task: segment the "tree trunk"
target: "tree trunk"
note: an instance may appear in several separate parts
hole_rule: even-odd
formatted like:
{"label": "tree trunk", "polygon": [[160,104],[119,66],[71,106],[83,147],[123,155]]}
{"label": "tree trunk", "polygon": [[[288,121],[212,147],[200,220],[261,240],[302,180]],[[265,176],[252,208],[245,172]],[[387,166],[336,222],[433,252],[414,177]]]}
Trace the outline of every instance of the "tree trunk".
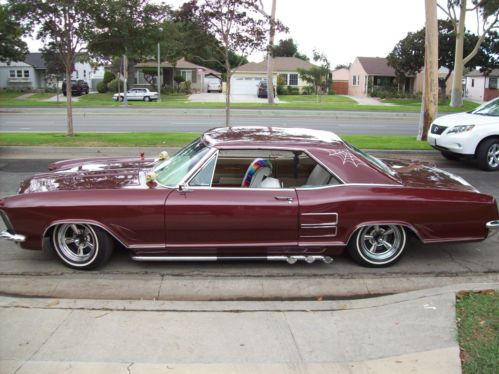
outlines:
{"label": "tree trunk", "polygon": [[466,6],[467,0],[461,0],[460,9],[459,20],[457,24],[455,50],[454,73],[452,82],[451,97],[450,107],[463,107],[462,88],[462,80],[464,64],[463,57],[464,40],[465,24]]}
{"label": "tree trunk", "polygon": [[230,127],[230,104],[231,84],[230,82],[232,74],[231,69],[228,52],[225,53],[226,75],[226,98],[225,119],[225,125],[226,127]]}
{"label": "tree trunk", "polygon": [[127,83],[128,75],[128,65],[127,54],[123,55],[123,62],[124,82],[124,98],[123,103],[124,105],[128,105],[127,91],[128,91]]}
{"label": "tree trunk", "polygon": [[274,96],[273,73],[273,53],[272,49],[274,44],[275,30],[275,24],[276,4],[276,0],[272,0],[271,21],[271,25],[269,33],[269,44],[267,54],[267,95],[269,104],[274,104]]}
{"label": "tree trunk", "polygon": [[423,92],[423,100],[421,110],[418,136],[418,140],[426,141],[429,128],[431,124],[436,117],[438,106],[438,36],[437,9],[436,0],[425,0],[426,20],[425,47],[425,64]]}
{"label": "tree trunk", "polygon": [[66,136],[74,136],[74,132],[72,112],[72,86],[71,81],[72,67],[72,63],[68,61],[65,65],[66,71],[66,89],[67,111],[67,129]]}

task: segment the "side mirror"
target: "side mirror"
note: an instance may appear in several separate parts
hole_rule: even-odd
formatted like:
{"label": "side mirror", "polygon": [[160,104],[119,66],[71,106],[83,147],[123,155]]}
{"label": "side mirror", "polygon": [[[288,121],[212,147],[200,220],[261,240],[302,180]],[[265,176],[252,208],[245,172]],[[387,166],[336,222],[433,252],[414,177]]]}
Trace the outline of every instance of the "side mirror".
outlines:
{"label": "side mirror", "polygon": [[189,193],[194,191],[188,187],[188,186],[184,184],[177,186],[177,191],[180,193]]}

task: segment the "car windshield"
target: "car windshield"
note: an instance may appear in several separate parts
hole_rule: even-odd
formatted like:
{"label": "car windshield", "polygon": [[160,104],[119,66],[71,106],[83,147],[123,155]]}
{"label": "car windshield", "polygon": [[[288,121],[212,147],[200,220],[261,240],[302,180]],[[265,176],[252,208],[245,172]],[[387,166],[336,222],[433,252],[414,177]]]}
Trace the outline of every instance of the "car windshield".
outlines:
{"label": "car windshield", "polygon": [[156,181],[160,184],[167,187],[176,187],[182,180],[210,150],[207,146],[203,144],[201,140],[199,139],[191,143],[167,160],[155,167],[154,171],[156,174]]}
{"label": "car windshield", "polygon": [[491,116],[499,116],[499,100],[494,100],[483,104],[471,112],[474,114],[484,115]]}
{"label": "car windshield", "polygon": [[379,159],[361,150],[346,142],[344,143],[352,150],[356,153],[361,155],[363,159],[367,161],[372,165],[381,170],[393,178],[397,177],[397,173],[391,168],[382,161]]}

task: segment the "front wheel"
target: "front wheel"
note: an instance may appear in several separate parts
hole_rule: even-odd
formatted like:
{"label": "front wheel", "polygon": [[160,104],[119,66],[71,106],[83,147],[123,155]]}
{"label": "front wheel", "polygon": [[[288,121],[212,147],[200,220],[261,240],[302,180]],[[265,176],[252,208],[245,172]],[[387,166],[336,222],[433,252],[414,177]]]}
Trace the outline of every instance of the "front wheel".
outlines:
{"label": "front wheel", "polygon": [[53,231],[52,236],[52,246],[61,261],[67,266],[74,269],[89,270],[97,268],[105,263],[113,252],[113,239],[103,230],[98,227],[86,224],[74,223],[59,224]]}
{"label": "front wheel", "polygon": [[144,101],[147,102],[149,102],[151,100],[150,97],[146,96],[145,98],[144,96]]}
{"label": "front wheel", "polygon": [[405,230],[402,226],[396,225],[381,225],[370,225],[362,227],[356,231],[347,248],[348,252],[355,261],[364,266],[371,267],[382,267],[389,266],[397,262],[403,253],[406,245],[406,235]]}
{"label": "front wheel", "polygon": [[479,167],[483,170],[490,171],[494,171],[499,170],[499,139],[489,139],[480,144],[477,151],[477,159]]}

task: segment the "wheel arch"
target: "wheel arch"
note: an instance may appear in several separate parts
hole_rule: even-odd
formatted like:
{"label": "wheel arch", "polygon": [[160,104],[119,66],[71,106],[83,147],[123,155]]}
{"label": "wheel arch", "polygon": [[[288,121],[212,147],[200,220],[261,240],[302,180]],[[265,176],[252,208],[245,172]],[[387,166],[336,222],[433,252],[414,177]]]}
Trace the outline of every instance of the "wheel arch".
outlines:
{"label": "wheel arch", "polygon": [[349,244],[357,231],[363,227],[367,226],[376,225],[396,225],[401,226],[405,229],[406,233],[417,238],[422,244],[425,241],[421,237],[417,229],[413,225],[409,223],[404,221],[384,220],[379,220],[377,221],[365,221],[356,225],[351,231],[348,236],[348,239],[346,240],[345,245]]}
{"label": "wheel arch", "polygon": [[130,248],[122,238],[121,238],[107,226],[98,221],[86,219],[63,219],[61,220],[53,221],[48,225],[46,227],[43,232],[41,239],[43,248],[43,242],[48,236],[49,238],[55,227],[61,224],[69,223],[82,224],[86,224],[98,227],[103,230],[112,238],[122,245],[126,248]]}
{"label": "wheel arch", "polygon": [[478,155],[478,150],[483,143],[491,139],[495,139],[499,140],[499,135],[495,134],[493,134],[488,136],[487,136],[480,140],[476,146],[475,148],[474,155],[475,159]]}

